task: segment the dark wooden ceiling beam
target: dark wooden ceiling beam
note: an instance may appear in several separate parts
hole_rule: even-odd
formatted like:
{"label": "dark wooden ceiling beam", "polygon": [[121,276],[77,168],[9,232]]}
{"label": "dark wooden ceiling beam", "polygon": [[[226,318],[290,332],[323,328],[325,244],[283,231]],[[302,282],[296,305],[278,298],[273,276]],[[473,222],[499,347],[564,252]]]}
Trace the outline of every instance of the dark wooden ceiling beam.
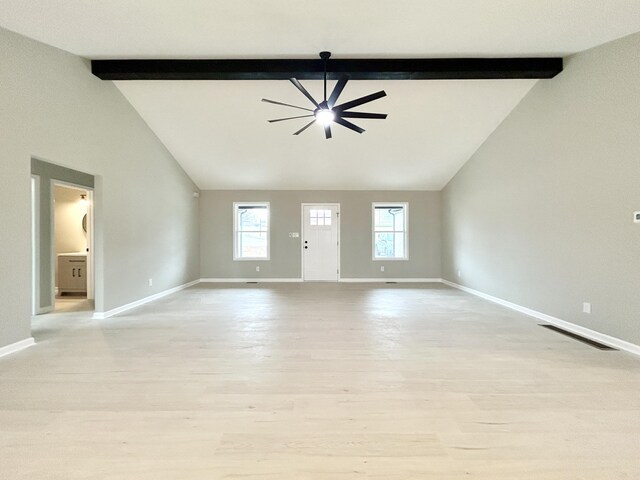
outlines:
{"label": "dark wooden ceiling beam", "polygon": [[[328,61],[329,79],[335,79],[347,72],[355,80],[436,80],[479,79],[529,79],[552,78],[563,70],[563,58],[450,58],[446,59],[332,59]],[[213,60],[202,59],[198,60],[91,60],[92,73],[103,80],[285,80],[293,77],[303,80],[319,80],[323,78],[323,62],[318,59],[241,59]]]}

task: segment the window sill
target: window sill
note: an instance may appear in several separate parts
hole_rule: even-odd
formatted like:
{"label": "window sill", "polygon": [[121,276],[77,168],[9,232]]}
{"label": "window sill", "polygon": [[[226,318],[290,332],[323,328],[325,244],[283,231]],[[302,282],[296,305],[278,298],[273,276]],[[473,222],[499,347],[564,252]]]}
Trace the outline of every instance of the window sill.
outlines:
{"label": "window sill", "polygon": [[371,260],[376,261],[409,261],[409,258],[407,257],[402,258],[386,257],[380,257],[378,258],[374,258]]}

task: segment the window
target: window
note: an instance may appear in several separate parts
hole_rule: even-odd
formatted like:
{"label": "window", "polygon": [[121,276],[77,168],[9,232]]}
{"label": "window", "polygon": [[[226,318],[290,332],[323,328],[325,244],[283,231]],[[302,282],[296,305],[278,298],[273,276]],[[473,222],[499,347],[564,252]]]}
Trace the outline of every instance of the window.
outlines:
{"label": "window", "polygon": [[373,260],[408,260],[407,232],[408,218],[408,203],[373,203]]}
{"label": "window", "polygon": [[331,210],[325,209],[310,209],[310,225],[315,226],[331,226],[332,221],[332,217]]}
{"label": "window", "polygon": [[269,260],[269,203],[234,203],[234,260]]}

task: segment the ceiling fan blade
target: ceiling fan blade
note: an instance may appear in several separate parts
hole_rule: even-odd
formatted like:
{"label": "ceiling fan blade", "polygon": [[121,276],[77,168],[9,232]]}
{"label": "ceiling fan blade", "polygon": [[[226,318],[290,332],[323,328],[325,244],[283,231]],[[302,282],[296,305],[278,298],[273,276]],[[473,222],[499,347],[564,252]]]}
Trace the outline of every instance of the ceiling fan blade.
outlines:
{"label": "ceiling fan blade", "polygon": [[296,78],[290,78],[290,80],[300,91],[304,95],[319,109],[319,105],[310,94],[302,85]]}
{"label": "ceiling fan blade", "polygon": [[307,111],[313,112],[313,110],[293,105],[275,101],[266,99],[263,98],[261,101],[273,104],[291,107]]}
{"label": "ceiling fan blade", "polygon": [[335,122],[358,133],[363,133],[365,130],[350,122],[338,116],[336,116],[334,120],[334,122]]}
{"label": "ceiling fan blade", "polygon": [[326,139],[328,139],[332,138],[331,129],[329,124],[325,124],[327,125],[324,125],[325,135]]}
{"label": "ceiling fan blade", "polygon": [[315,116],[312,114],[310,115],[306,115],[298,116],[283,118],[278,119],[268,120],[269,123],[272,123],[279,122],[287,120],[303,118],[311,117]]}
{"label": "ceiling fan blade", "polygon": [[342,75],[336,84],[327,102],[329,108],[332,108],[335,104],[339,96],[342,92],[346,85],[349,79],[349,75]]}
{"label": "ceiling fan blade", "polygon": [[337,112],[341,112],[378,99],[386,96],[386,91],[380,91],[375,93],[374,93],[345,103],[334,107],[332,109]]}
{"label": "ceiling fan blade", "polygon": [[293,134],[294,135],[298,135],[308,128],[309,127],[317,121],[314,119],[308,124]]}
{"label": "ceiling fan blade", "polygon": [[387,119],[387,114],[374,113],[358,112],[350,112],[346,111],[341,113],[340,111],[339,116],[343,118],[353,118],[374,119]]}

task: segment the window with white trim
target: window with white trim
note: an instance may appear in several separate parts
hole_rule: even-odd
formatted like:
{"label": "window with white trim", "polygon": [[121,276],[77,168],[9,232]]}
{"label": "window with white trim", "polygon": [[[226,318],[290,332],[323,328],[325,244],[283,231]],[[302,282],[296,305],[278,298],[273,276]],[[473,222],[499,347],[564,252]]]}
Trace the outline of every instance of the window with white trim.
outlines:
{"label": "window with white trim", "polygon": [[373,203],[373,260],[408,260],[408,203]]}
{"label": "window with white trim", "polygon": [[234,260],[269,260],[269,202],[251,203],[239,203],[234,203]]}

